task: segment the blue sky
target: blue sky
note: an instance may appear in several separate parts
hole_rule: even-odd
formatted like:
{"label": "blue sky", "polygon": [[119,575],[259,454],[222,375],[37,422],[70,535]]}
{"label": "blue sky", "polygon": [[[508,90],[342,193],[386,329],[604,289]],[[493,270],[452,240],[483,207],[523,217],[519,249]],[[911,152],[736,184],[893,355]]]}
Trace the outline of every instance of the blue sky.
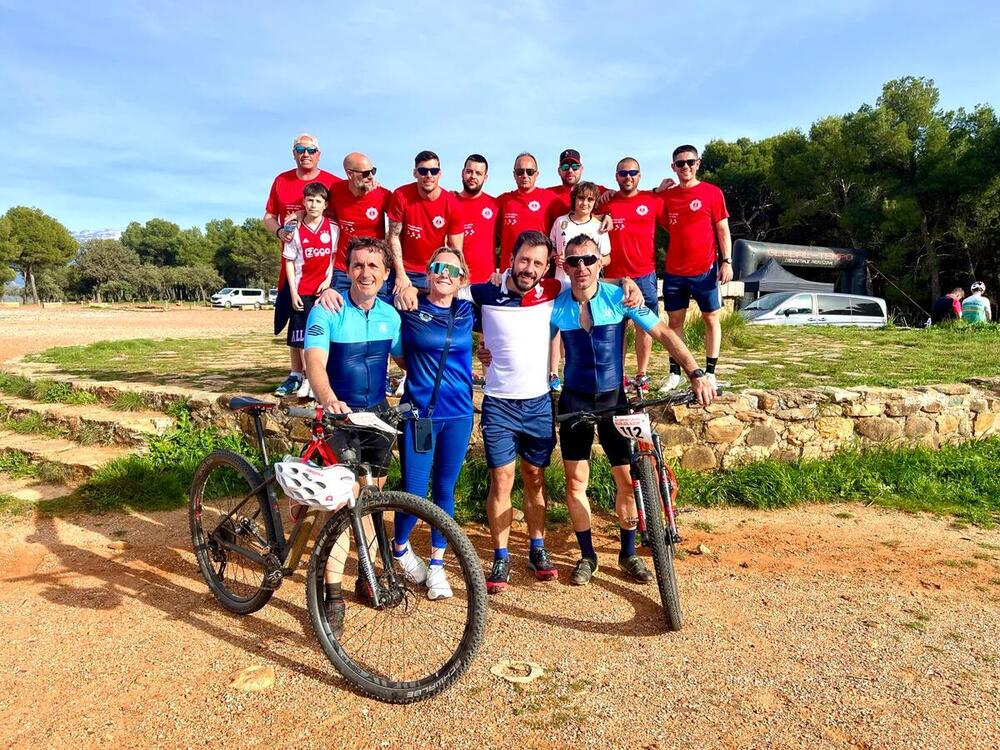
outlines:
{"label": "blue sky", "polygon": [[213,218],[260,216],[273,175],[292,166],[289,142],[298,131],[316,133],[323,149],[322,166],[340,175],[342,154],[357,148],[371,155],[383,184],[391,189],[409,180],[413,154],[426,147],[442,155],[445,186],[455,188],[464,155],[477,150],[491,159],[490,193],[511,189],[510,166],[517,151],[530,150],[540,157],[544,185],[556,183],[556,158],[565,146],[581,150],[589,178],[611,184],[615,161],[627,153],[640,158],[648,186],[666,173],[670,150],[679,143],[769,135],[875,101],[883,82],[906,74],[934,78],[946,108],[987,103],[1000,108],[1000,11],[986,2],[887,2],[844,0],[834,3],[705,1],[690,9],[676,2],[404,2],[328,3],[50,2],[0,0],[0,89],[5,94],[0,124],[0,212],[17,203],[38,206],[73,230],[113,228],[157,216],[191,227]]}

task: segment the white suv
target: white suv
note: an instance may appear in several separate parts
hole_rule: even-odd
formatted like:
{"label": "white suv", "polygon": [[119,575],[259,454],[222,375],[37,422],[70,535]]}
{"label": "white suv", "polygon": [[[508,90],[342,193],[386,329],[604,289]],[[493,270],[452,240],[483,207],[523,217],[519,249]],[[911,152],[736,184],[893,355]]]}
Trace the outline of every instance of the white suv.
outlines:
{"label": "white suv", "polygon": [[752,325],[794,325],[811,324],[840,326],[847,325],[867,327],[883,327],[888,322],[885,302],[883,298],[835,293],[787,292],[766,294],[740,310],[740,314]]}
{"label": "white suv", "polygon": [[220,290],[211,296],[211,306],[228,308],[235,307],[245,307],[249,306],[255,309],[259,309],[268,302],[267,297],[263,289],[255,288],[227,288]]}

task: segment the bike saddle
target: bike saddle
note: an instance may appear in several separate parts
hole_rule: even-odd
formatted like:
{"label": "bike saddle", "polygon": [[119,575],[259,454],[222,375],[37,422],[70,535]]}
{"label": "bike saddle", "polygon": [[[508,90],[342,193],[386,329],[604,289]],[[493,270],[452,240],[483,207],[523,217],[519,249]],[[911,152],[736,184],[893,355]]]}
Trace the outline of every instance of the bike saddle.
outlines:
{"label": "bike saddle", "polygon": [[237,396],[229,399],[229,407],[235,411],[262,411],[274,408],[278,404],[261,400],[252,397],[242,396]]}

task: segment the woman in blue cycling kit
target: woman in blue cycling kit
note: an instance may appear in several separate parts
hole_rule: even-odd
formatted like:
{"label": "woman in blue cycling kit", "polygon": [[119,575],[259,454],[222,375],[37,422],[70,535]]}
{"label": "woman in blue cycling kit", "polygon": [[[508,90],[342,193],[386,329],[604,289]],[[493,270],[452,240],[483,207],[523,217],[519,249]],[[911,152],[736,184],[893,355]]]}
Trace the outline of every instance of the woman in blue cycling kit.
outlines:
{"label": "woman in blue cycling kit", "polygon": [[[467,452],[473,424],[472,384],[472,342],[473,308],[468,300],[455,298],[459,291],[468,281],[468,268],[462,252],[440,247],[431,257],[427,266],[428,292],[420,294],[417,310],[401,312],[401,336],[406,377],[402,401],[414,404],[422,419],[406,421],[399,443],[403,490],[424,497],[432,479],[431,499],[450,515],[454,516],[454,487]],[[415,583],[426,583],[430,600],[451,597],[452,592],[443,568],[446,540],[436,528],[431,535],[431,558],[428,566],[409,548],[409,536],[417,521],[411,514],[397,513],[394,520],[395,554],[407,577]]]}

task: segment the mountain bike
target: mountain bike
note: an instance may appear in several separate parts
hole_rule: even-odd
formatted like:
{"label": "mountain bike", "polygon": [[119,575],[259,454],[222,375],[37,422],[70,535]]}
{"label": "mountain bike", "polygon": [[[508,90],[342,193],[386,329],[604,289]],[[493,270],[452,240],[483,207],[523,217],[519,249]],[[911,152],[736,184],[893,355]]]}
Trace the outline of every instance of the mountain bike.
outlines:
{"label": "mountain bike", "polygon": [[[326,414],[323,409],[287,408],[289,416],[310,418],[311,438],[301,456],[272,464],[266,447],[263,414],[277,405],[248,397],[235,397],[228,404],[234,411],[247,413],[253,422],[261,469],[239,454],[225,449],[212,452],[197,467],[190,491],[189,520],[193,547],[202,575],[221,606],[243,616],[264,608],[284,579],[294,574],[320,516],[328,515],[313,545],[306,574],[307,606],[313,629],[326,656],[345,679],[367,695],[392,703],[407,703],[439,694],[465,672],[483,640],[486,615],[486,585],[476,551],[458,523],[434,504],[415,495],[379,489],[371,466],[359,461],[357,444],[347,440],[338,451],[330,444],[335,432],[345,431],[345,437],[394,440],[399,421],[411,415],[406,404],[375,412],[356,412],[345,415]],[[430,529],[438,529],[447,541],[446,572],[452,584],[453,597],[430,602],[420,586],[407,580],[392,552],[394,513],[409,513],[421,520],[410,539],[413,550],[429,549]],[[335,478],[322,507],[336,510],[329,514],[317,507],[302,506],[286,538],[279,506],[279,469],[298,466],[318,476]],[[325,577],[331,564],[344,581],[355,576],[355,596],[346,595],[342,632],[332,626],[325,608]]]}
{"label": "mountain bike", "polygon": [[648,410],[659,406],[696,404],[695,394],[690,391],[676,393],[662,398],[642,400],[636,387],[637,399],[624,404],[590,411],[579,411],[556,416],[557,422],[596,422],[609,415],[617,431],[630,441],[630,467],[642,544],[651,548],[653,564],[666,624],[668,631],[679,631],[683,623],[676,575],[673,562],[677,546],[683,540],[677,531],[675,505],[678,486],[675,474],[663,456],[659,435],[652,427]]}

